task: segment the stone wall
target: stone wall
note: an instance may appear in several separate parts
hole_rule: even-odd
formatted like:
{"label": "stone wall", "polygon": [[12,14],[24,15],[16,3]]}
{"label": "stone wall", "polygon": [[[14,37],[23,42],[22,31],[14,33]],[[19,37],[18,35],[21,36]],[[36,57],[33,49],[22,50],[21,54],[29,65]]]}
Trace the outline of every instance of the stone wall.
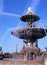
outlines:
{"label": "stone wall", "polygon": [[43,62],[44,61],[11,61],[7,60],[9,61],[0,61],[0,65],[44,65]]}

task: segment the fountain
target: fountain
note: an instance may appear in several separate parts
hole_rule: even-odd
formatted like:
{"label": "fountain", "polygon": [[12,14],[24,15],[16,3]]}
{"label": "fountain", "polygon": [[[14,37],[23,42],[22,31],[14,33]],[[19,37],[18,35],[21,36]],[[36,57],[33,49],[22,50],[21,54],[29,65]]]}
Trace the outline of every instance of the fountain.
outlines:
{"label": "fountain", "polygon": [[[38,56],[40,60],[42,52],[41,50],[38,46],[38,39],[40,39],[46,36],[47,30],[46,28],[45,30],[42,28],[37,28],[34,23],[35,22],[39,20],[41,18],[35,14],[34,15],[31,9],[31,7],[29,7],[27,13],[24,15],[20,17],[20,20],[24,22],[26,22],[26,28],[23,28],[17,29],[11,32],[11,34],[19,38],[23,39],[24,43],[24,45],[21,51],[20,51],[22,58],[22,59],[29,60],[34,60],[38,59]],[[20,58],[21,58],[21,57],[20,56]]]}

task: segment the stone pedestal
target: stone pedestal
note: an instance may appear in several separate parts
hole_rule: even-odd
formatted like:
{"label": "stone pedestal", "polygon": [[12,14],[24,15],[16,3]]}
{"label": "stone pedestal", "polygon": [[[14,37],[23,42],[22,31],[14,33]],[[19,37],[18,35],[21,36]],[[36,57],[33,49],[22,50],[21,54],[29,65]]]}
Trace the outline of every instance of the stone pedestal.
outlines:
{"label": "stone pedestal", "polygon": [[19,61],[16,61],[12,60],[14,61],[10,60],[12,61],[8,60],[9,61],[6,60],[4,61],[0,61],[0,65],[43,65],[43,61],[42,60],[38,61],[39,60],[33,61],[21,61],[23,60]]}
{"label": "stone pedestal", "polygon": [[44,65],[47,65],[47,59],[44,60]]}

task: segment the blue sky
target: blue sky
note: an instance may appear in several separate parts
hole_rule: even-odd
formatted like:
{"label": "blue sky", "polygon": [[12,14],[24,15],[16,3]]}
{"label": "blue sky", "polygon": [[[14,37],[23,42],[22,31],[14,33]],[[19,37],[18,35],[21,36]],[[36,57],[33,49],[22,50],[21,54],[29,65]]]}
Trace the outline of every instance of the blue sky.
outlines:
{"label": "blue sky", "polygon": [[[31,7],[33,12],[38,15],[40,16],[40,20],[37,22],[35,22],[36,27],[38,27],[47,28],[47,0],[0,0],[0,46],[2,46],[3,50],[3,52],[11,52],[11,53],[16,51],[16,43],[19,51],[22,47],[24,43],[22,42],[24,41],[11,35],[11,30],[13,30],[17,28],[24,27],[25,25],[25,23],[20,21],[20,16],[26,13],[26,12],[29,6],[30,7]],[[45,46],[47,46],[47,36],[43,38],[38,40],[39,47],[43,50],[45,49]]]}

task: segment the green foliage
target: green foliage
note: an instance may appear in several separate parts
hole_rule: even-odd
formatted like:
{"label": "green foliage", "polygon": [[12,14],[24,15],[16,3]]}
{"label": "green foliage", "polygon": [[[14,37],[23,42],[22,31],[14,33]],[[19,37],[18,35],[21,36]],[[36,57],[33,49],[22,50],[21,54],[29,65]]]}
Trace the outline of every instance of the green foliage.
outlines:
{"label": "green foliage", "polygon": [[9,53],[4,53],[3,57],[4,55],[4,58],[12,58],[12,55]]}

